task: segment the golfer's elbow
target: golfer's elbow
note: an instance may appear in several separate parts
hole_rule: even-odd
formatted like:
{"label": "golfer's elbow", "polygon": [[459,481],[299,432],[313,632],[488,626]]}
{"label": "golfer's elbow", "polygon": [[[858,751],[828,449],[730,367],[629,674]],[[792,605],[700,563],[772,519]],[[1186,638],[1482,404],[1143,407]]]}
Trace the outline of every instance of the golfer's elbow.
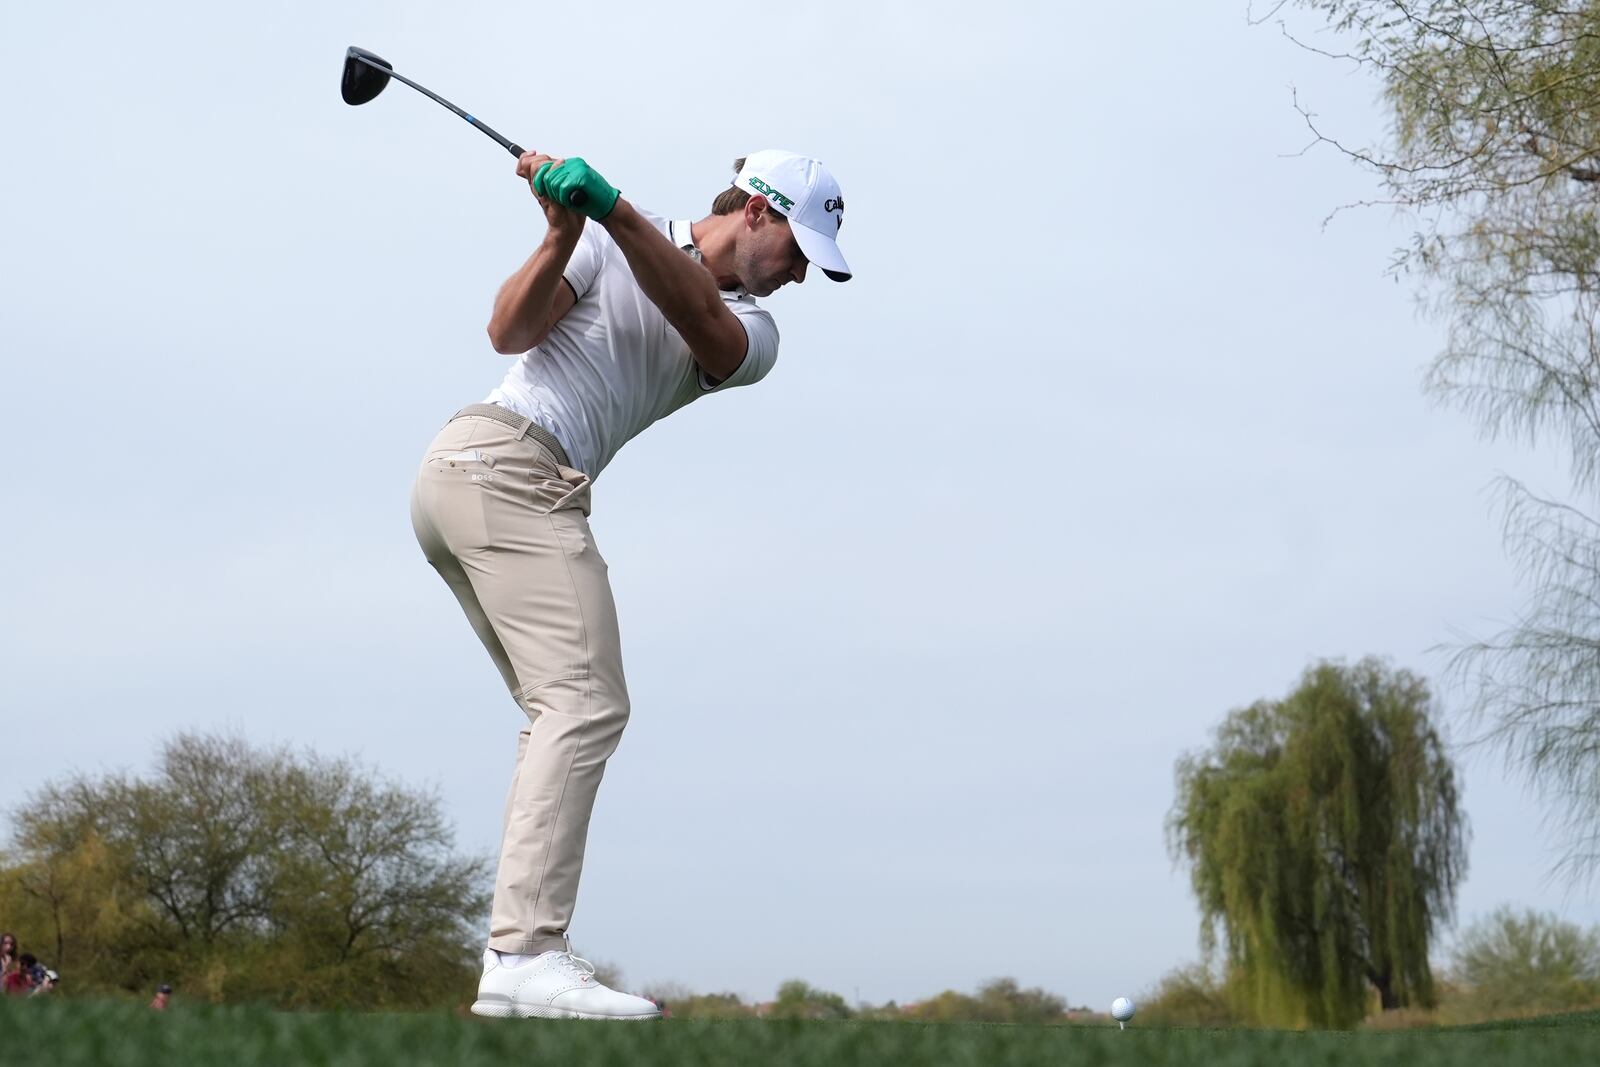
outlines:
{"label": "golfer's elbow", "polygon": [[496,352],[503,355],[519,355],[527,351],[543,339],[527,336],[526,331],[519,331],[505,325],[492,318],[487,327],[487,331],[491,345]]}

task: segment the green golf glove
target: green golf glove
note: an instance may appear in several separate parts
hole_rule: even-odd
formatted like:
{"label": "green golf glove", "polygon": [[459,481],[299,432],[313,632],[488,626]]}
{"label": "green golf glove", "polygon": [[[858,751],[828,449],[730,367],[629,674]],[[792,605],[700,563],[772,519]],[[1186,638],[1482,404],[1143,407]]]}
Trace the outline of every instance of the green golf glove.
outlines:
{"label": "green golf glove", "polygon": [[[597,221],[606,217],[613,209],[620,193],[580,157],[571,157],[556,165],[546,161],[535,175],[534,188],[536,192]],[[583,193],[582,204],[573,204],[572,197],[575,192]]]}

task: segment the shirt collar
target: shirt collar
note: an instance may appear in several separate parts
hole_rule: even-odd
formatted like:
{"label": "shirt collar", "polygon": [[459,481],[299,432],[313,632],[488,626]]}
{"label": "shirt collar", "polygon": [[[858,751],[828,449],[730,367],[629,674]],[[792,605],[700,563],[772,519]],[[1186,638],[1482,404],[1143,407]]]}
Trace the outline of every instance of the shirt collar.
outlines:
{"label": "shirt collar", "polygon": [[[672,220],[668,222],[669,239],[682,250],[693,254],[697,260],[703,261],[700,251],[693,241],[691,220],[683,220]],[[743,297],[747,295],[747,290],[741,285],[732,290],[722,290],[738,297]]]}
{"label": "shirt collar", "polygon": [[686,251],[697,250],[692,235],[692,224],[690,220],[674,220],[669,223],[670,238],[677,247]]}

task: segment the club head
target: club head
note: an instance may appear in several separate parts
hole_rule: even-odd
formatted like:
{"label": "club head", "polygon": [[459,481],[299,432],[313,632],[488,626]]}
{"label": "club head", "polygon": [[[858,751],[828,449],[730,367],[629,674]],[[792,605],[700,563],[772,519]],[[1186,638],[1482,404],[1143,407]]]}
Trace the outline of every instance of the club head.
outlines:
{"label": "club head", "polygon": [[341,96],[348,105],[359,105],[370,101],[378,95],[389,82],[392,65],[374,53],[351,45],[347,50],[341,83]]}

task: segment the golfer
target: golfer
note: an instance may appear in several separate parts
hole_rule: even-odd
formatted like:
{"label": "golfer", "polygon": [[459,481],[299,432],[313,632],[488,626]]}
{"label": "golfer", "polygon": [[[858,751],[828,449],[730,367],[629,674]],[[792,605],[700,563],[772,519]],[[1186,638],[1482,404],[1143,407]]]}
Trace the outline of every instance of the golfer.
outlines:
{"label": "golfer", "polygon": [[604,987],[567,941],[597,789],[629,716],[617,618],[606,566],[588,526],[592,484],[625,443],[656,421],[704,395],[755,383],[771,371],[780,337],[771,316],[754,301],[818,269],[837,282],[851,277],[836,240],[844,208],[838,184],[816,159],[769,149],[736,161],[734,180],[699,221],[671,221],[636,208],[584,161],[526,152],[516,166],[542,207],[549,228],[537,250],[499,289],[487,331],[496,351],[519,357],[486,402],[461,409],[442,429],[423,458],[412,495],[412,522],[425,556],[451,588],[529,723],[520,731],[507,803],[484,969],[473,1011],[478,1015],[640,1019],[660,1014],[652,1002]]}

